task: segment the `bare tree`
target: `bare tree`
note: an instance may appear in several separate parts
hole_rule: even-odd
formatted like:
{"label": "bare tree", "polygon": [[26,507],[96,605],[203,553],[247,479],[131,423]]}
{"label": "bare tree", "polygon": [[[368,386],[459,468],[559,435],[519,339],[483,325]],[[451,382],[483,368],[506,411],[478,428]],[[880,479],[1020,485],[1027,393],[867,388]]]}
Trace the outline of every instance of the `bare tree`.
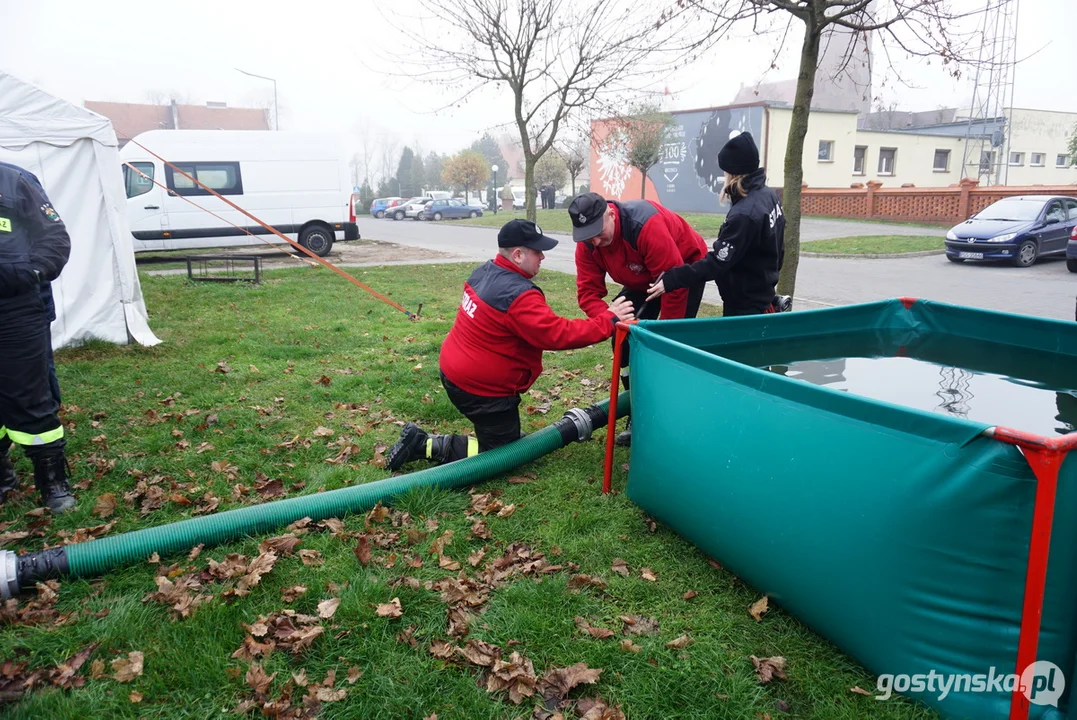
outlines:
{"label": "bare tree", "polygon": [[[514,120],[525,159],[526,217],[535,220],[534,165],[553,145],[570,113],[581,108],[595,109],[605,103],[638,93],[648,80],[668,72],[706,44],[693,29],[694,15],[687,2],[658,3],[655,10],[628,0],[419,0],[428,15],[438,19],[437,44],[422,43],[412,52],[399,53],[395,61],[409,76],[458,89],[461,101],[490,83],[507,86],[512,91]],[[417,37],[413,30],[404,35]]]}
{"label": "bare tree", "polygon": [[[1000,0],[989,0],[975,10],[959,11],[953,9],[951,0],[745,0],[687,0],[710,19],[710,35],[722,35],[734,25],[750,21],[758,27],[777,19],[786,21],[782,45],[791,25],[799,21],[805,29],[800,51],[799,69],[784,166],[783,209],[786,217],[785,258],[778,287],[780,293],[793,295],[799,259],[804,146],[822,44],[835,29],[867,40],[868,34],[875,34],[890,70],[894,68],[892,53],[910,57],[936,57],[954,78],[960,76],[962,66],[974,64],[978,33],[962,31],[965,19],[992,9]],[[851,42],[839,72],[850,63],[862,60],[853,56],[864,43]]]}
{"label": "bare tree", "polygon": [[376,148],[369,119],[365,117],[356,123],[353,129],[358,139],[358,154],[360,171],[363,181],[373,185],[372,170],[375,163],[375,152]]}
{"label": "bare tree", "polygon": [[623,153],[629,165],[641,172],[641,199],[645,198],[647,173],[661,158],[668,128],[673,122],[673,116],[661,111],[657,105],[645,104],[634,113],[613,119],[610,124],[609,142],[623,144]]}
{"label": "bare tree", "polygon": [[398,164],[399,158],[398,148],[399,146],[399,139],[394,135],[388,134],[382,136],[380,158],[381,181],[384,182],[390,178],[394,177],[393,172]]}
{"label": "bare tree", "polygon": [[570,179],[573,198],[576,194],[576,180],[589,160],[589,144],[587,140],[579,137],[561,144],[555,148],[562,158],[564,162]]}

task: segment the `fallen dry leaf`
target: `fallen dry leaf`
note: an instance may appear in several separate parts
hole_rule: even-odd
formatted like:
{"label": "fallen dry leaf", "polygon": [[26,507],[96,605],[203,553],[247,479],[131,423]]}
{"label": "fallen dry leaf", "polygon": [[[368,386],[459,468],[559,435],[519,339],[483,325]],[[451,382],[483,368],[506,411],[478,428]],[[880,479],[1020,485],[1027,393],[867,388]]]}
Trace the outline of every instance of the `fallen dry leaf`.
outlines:
{"label": "fallen dry leaf", "polygon": [[850,692],[870,697],[874,697],[874,693],[863,689],[858,686],[854,686],[854,687],[850,689]]}
{"label": "fallen dry leaf", "polygon": [[260,552],[264,553],[270,550],[280,556],[291,556],[301,539],[291,532],[283,535],[270,538],[262,542],[259,548]]}
{"label": "fallen dry leaf", "polygon": [[341,602],[341,598],[332,598],[321,601],[318,605],[318,615],[323,619],[328,619],[333,617]]}
{"label": "fallen dry leaf", "polygon": [[334,435],[335,431],[331,429],[327,428],[323,426],[319,426],[313,431],[313,435],[317,437],[330,437]]}
{"label": "fallen dry leaf", "polygon": [[359,537],[358,543],[354,550],[354,554],[362,566],[365,567],[369,565],[371,558],[371,545],[369,537],[364,534]]}
{"label": "fallen dry leaf", "polygon": [[569,667],[548,669],[539,681],[538,690],[546,701],[547,707],[555,707],[579,684],[595,684],[604,670],[600,669],[589,669],[586,664],[581,662]]}
{"label": "fallen dry leaf", "polygon": [[652,635],[658,632],[659,628],[658,622],[651,618],[635,615],[624,615],[618,616],[625,624],[624,633],[630,635]]}
{"label": "fallen dry leaf", "polygon": [[683,635],[670,642],[665,643],[665,647],[672,649],[683,649],[694,642],[688,635]]}
{"label": "fallen dry leaf", "polygon": [[318,566],[324,564],[324,559],[319,551],[308,549],[298,550],[298,554],[305,566]]}
{"label": "fallen dry leaf", "polygon": [[622,649],[630,652],[637,653],[641,651],[642,647],[634,643],[629,639],[626,638],[621,641],[620,645]]}
{"label": "fallen dry leaf", "polygon": [[245,679],[248,685],[258,694],[263,695],[267,693],[269,686],[278,673],[267,675],[259,663],[252,663],[246,672]]}
{"label": "fallen dry leaf", "polygon": [[612,563],[611,569],[612,571],[625,577],[629,577],[630,571],[628,565],[622,558],[615,558]]}
{"label": "fallen dry leaf", "polygon": [[606,639],[614,636],[614,631],[606,628],[592,627],[585,618],[576,615],[574,622],[579,629],[597,639]]}
{"label": "fallen dry leaf", "polygon": [[608,585],[604,580],[584,574],[578,574],[571,577],[568,583],[568,589],[578,589],[589,585],[602,590],[606,589]]}
{"label": "fallen dry leaf", "polygon": [[428,650],[430,654],[439,659],[448,659],[454,656],[458,649],[453,645],[443,640],[434,640]]}
{"label": "fallen dry leaf", "polygon": [[497,517],[502,518],[506,518],[510,516],[517,510],[517,506],[513,504],[505,506],[497,512]]}
{"label": "fallen dry leaf", "polygon": [[140,703],[143,699],[143,695],[136,691],[132,691],[129,696],[129,701],[132,703]]}
{"label": "fallen dry leaf", "polygon": [[748,610],[751,616],[758,622],[762,621],[762,616],[769,611],[769,605],[768,596],[764,596],[751,605]]}
{"label": "fallen dry leaf", "polygon": [[307,592],[307,587],[300,585],[282,588],[282,597],[283,601],[289,603],[294,601]]}
{"label": "fallen dry leaf", "polygon": [[529,659],[514,651],[508,660],[498,659],[491,667],[487,677],[487,692],[493,693],[507,690],[510,701],[517,705],[521,703],[525,697],[532,697],[535,693],[538,680],[535,674],[532,663]]}
{"label": "fallen dry leaf", "polygon": [[381,604],[377,605],[376,610],[376,615],[380,617],[397,618],[401,617],[403,613],[399,598],[394,597],[389,603]]}
{"label": "fallen dry leaf", "polygon": [[114,513],[117,505],[117,499],[115,494],[111,493],[106,493],[98,496],[93,509],[93,513],[102,519],[108,518]]}
{"label": "fallen dry leaf", "polygon": [[699,594],[694,590],[690,590],[685,593],[681,596],[685,600],[691,600]]}
{"label": "fallen dry leaf", "polygon": [[[498,646],[478,640],[469,640],[464,648],[456,648],[455,652],[473,664],[484,667],[491,667],[501,658],[501,650]],[[431,653],[436,654],[432,645]]]}
{"label": "fallen dry leaf", "polygon": [[486,552],[486,547],[484,546],[483,548],[470,554],[468,558],[468,563],[473,567],[477,567],[482,561],[485,556]]}
{"label": "fallen dry leaf", "polygon": [[354,684],[359,680],[363,673],[363,671],[357,666],[352,666],[348,671],[346,678],[349,684]]}
{"label": "fallen dry leaf", "polygon": [[785,670],[786,666],[786,658],[779,656],[759,658],[753,655],[750,658],[755,668],[758,678],[760,684],[765,684],[770,682],[775,678],[786,680]]}
{"label": "fallen dry leaf", "polygon": [[126,658],[119,658],[112,661],[111,666],[115,673],[114,678],[117,681],[123,683],[129,682],[135,678],[142,675],[144,658],[142,652],[138,651],[131,651]]}
{"label": "fallen dry leaf", "polygon": [[610,707],[600,698],[584,698],[577,703],[576,711],[580,716],[580,720],[626,720],[626,717],[622,710],[620,705]]}
{"label": "fallen dry leaf", "polygon": [[656,582],[657,578],[653,570],[649,568],[645,567],[641,569],[641,578],[648,581],[652,582]]}

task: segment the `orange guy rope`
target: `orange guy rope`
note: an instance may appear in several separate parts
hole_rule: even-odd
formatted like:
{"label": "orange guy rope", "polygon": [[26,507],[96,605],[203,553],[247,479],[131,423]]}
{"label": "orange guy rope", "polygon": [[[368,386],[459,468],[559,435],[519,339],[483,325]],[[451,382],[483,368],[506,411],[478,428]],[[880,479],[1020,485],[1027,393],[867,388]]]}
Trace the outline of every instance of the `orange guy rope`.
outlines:
{"label": "orange guy rope", "polygon": [[315,261],[321,264],[387,304],[404,313],[411,319],[418,318],[417,314],[412,313],[399,304],[361,282],[349,274],[289,238],[280,232],[202,183],[173,164],[133,139],[129,141],[186,178],[244,215],[254,221],[298,250],[308,255]]}

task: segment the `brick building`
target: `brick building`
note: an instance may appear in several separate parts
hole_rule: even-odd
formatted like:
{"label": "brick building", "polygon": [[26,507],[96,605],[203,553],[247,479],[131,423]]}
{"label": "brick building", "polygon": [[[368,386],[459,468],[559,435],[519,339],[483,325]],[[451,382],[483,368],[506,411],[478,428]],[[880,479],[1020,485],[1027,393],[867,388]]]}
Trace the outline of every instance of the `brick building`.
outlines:
{"label": "brick building", "polygon": [[87,101],[83,104],[88,109],[108,118],[113,123],[121,148],[132,138],[144,131],[163,129],[270,130],[268,111],[260,108],[231,108],[222,103],[208,103],[204,105],[192,105],[173,102],[162,105]]}

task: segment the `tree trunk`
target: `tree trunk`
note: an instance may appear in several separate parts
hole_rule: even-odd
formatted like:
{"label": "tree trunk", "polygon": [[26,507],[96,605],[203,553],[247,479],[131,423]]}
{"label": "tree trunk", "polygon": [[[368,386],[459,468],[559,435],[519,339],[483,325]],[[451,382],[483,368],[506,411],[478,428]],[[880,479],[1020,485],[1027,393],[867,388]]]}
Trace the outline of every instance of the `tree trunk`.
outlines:
{"label": "tree trunk", "polygon": [[645,199],[646,181],[646,173],[645,171],[641,173],[642,177],[641,186],[641,199]]}
{"label": "tree trunk", "polygon": [[[576,195],[576,177],[574,174],[571,179],[572,195],[573,199]],[[1075,162],[1077,160],[1077,153],[1074,153]],[[1077,134],[1074,135],[1077,137]]]}
{"label": "tree trunk", "polygon": [[779,294],[794,295],[800,248],[801,204],[801,188],[803,180],[804,147],[819,55],[820,33],[814,18],[810,15],[805,20],[805,33],[801,54],[801,59],[784,164],[784,182],[782,198],[783,211],[786,219],[785,236],[785,255],[777,289]]}
{"label": "tree trunk", "polygon": [[537,222],[537,212],[535,199],[534,180],[534,172],[537,159],[533,155],[525,154],[525,206],[526,218],[533,222]]}

